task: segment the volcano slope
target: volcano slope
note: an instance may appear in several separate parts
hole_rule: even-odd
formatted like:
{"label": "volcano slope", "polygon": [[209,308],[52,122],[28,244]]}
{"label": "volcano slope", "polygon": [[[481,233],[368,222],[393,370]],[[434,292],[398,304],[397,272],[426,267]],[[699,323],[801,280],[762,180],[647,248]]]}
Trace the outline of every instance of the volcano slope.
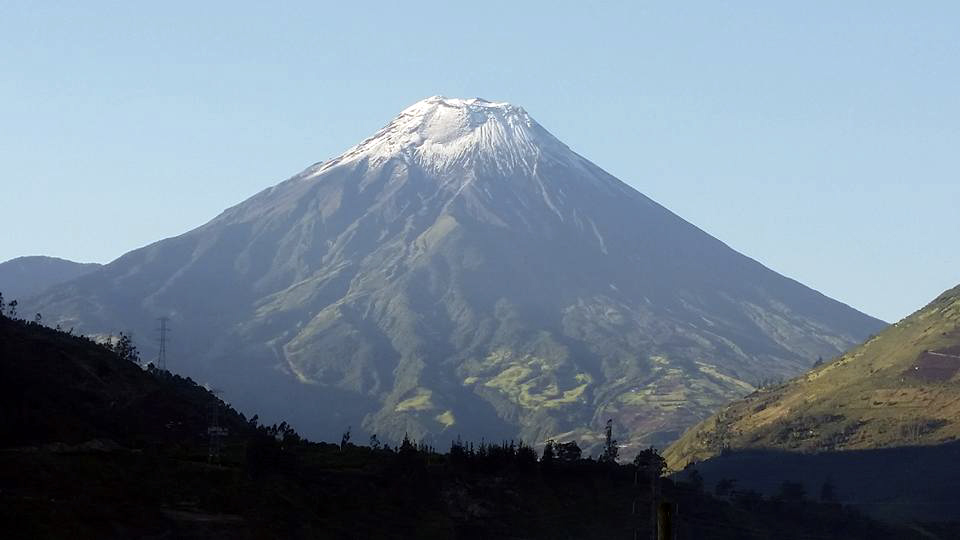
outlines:
{"label": "volcano slope", "polygon": [[[819,356],[831,357],[886,325],[776,273],[738,253],[573,152],[517,106],[480,100],[432,97],[410,106],[380,131],[335,159],[317,164],[231,208],[199,228],[128,253],[97,271],[53,289],[25,304],[49,321],[90,333],[133,331],[136,336],[152,336],[156,317],[169,316],[177,334],[170,367],[223,389],[225,398],[243,410],[257,410],[268,420],[287,419],[308,436],[334,438],[347,427],[395,440],[407,435],[439,441],[456,437],[519,438],[535,444],[548,438],[577,439],[589,447],[609,417],[627,448],[666,443],[728,401],[751,392],[757,380],[799,374]],[[149,339],[139,341],[149,357]]]}

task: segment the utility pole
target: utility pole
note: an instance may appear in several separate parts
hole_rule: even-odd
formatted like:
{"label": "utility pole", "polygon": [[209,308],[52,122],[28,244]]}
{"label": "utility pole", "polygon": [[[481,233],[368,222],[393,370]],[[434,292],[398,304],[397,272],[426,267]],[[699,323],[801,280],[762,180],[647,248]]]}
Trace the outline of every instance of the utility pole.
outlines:
{"label": "utility pole", "polygon": [[[650,540],[677,540],[677,529],[675,523],[677,511],[677,506],[674,502],[661,500],[660,487],[660,471],[655,461],[649,464],[650,507]],[[640,464],[637,464],[634,474],[634,483],[636,496],[633,500],[631,511],[635,525],[634,524],[633,540],[641,540],[642,532],[636,521],[643,499],[640,495]]]}
{"label": "utility pole", "polygon": [[[651,510],[650,525],[650,538],[653,540],[661,540],[661,536],[658,533],[658,521],[660,517],[660,511],[658,497],[659,472],[654,462],[649,464],[650,505]],[[631,514],[635,516],[639,515],[642,499],[638,496],[634,498],[632,505]],[[634,480],[635,492],[639,496],[640,489],[640,466],[638,465],[634,472]],[[634,540],[641,540],[641,529],[635,524],[633,536]]]}
{"label": "utility pole", "polygon": [[638,509],[639,497],[636,496],[639,494],[639,465],[637,465],[634,472],[634,490],[635,496],[632,503],[631,514],[633,516],[632,520],[634,524],[634,529],[633,540],[640,540],[640,530],[637,525],[637,521]]}
{"label": "utility pole", "polygon": [[158,330],[159,332],[159,349],[157,367],[162,371],[167,371],[166,350],[167,334],[170,330],[168,324],[169,319],[166,317],[159,317],[158,320],[160,325]]}
{"label": "utility pole", "polygon": [[659,506],[658,499],[658,479],[659,474],[658,467],[650,466],[650,473],[651,505],[651,536],[652,540],[661,540],[658,531]]}

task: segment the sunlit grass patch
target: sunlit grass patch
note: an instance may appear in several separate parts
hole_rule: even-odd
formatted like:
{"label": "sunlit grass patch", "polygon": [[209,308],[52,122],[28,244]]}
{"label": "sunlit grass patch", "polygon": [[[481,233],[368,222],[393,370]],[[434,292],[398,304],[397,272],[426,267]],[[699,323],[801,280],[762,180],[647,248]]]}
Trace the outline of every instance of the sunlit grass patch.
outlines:
{"label": "sunlit grass patch", "polygon": [[395,406],[395,412],[418,411],[429,410],[435,407],[434,406],[431,400],[432,396],[432,391],[425,388],[417,388],[414,395],[411,397],[402,401]]}
{"label": "sunlit grass patch", "polygon": [[444,428],[449,428],[455,424],[455,417],[452,410],[448,410],[440,414],[435,417],[435,420],[444,426]]}

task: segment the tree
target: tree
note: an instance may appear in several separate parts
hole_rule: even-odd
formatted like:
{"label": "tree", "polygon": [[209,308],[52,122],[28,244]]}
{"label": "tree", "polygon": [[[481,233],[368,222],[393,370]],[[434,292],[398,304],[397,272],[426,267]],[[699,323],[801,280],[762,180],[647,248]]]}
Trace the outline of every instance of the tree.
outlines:
{"label": "tree", "polygon": [[34,319],[34,324],[40,325],[41,323],[42,325],[42,316],[40,313],[36,313]]}
{"label": "tree", "polygon": [[416,454],[417,450],[415,446],[406,432],[403,439],[399,449],[399,453],[403,456],[411,455]]}
{"label": "tree", "polygon": [[521,442],[517,447],[516,452],[516,461],[520,470],[527,471],[532,469],[536,466],[537,460],[537,454],[534,448]]}
{"label": "tree", "polygon": [[540,459],[541,465],[546,468],[548,468],[552,466],[555,460],[556,455],[555,452],[555,447],[556,443],[552,438],[546,441],[543,452]]}
{"label": "tree", "polygon": [[468,458],[467,449],[459,435],[458,435],[456,439],[451,442],[451,446],[448,454],[449,456],[450,463],[459,465],[467,462]]}
{"label": "tree", "polygon": [[575,462],[581,459],[582,455],[582,452],[578,444],[574,441],[568,441],[570,442],[556,444],[555,447],[557,459],[562,462]]}
{"label": "tree", "polygon": [[373,450],[379,450],[382,446],[376,434],[372,434],[369,439],[369,447]]}
{"label": "tree", "polygon": [[656,448],[651,446],[637,454],[633,461],[634,465],[638,468],[640,473],[646,476],[654,475],[657,477],[661,476],[666,469],[666,461],[659,453]]}
{"label": "tree", "polygon": [[616,440],[612,438],[612,419],[608,419],[605,428],[605,439],[604,448],[599,460],[600,462],[605,463],[616,464],[619,450]]}
{"label": "tree", "polygon": [[696,467],[696,465],[692,462],[684,466],[684,471],[686,480],[685,481],[686,487],[695,492],[703,492],[704,482],[703,477]]}
{"label": "tree", "polygon": [[134,362],[139,365],[140,363],[140,357],[139,352],[133,343],[130,335],[121,333],[118,342],[113,348],[114,351],[121,360]]}
{"label": "tree", "polygon": [[297,445],[301,443],[302,439],[290,425],[286,421],[282,421],[279,425],[275,424],[268,428],[263,428],[263,431],[267,434],[273,437],[276,442],[280,443],[280,448],[282,449],[291,445]]}
{"label": "tree", "polygon": [[351,427],[353,427],[349,425],[347,429],[342,435],[340,446],[340,451],[345,451],[351,437]]}
{"label": "tree", "polygon": [[8,311],[7,316],[12,319],[15,319],[17,315],[17,310],[18,302],[17,300],[13,300],[9,302],[7,307]]}
{"label": "tree", "polygon": [[0,293],[0,316],[3,316],[5,311],[5,307],[4,299],[2,293]]}

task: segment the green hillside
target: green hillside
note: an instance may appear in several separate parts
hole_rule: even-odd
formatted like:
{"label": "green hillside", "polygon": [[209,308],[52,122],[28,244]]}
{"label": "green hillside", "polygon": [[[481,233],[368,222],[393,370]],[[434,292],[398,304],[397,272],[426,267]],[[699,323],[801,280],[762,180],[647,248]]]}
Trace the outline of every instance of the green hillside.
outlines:
{"label": "green hillside", "polygon": [[701,461],[729,450],[748,449],[774,449],[806,452],[930,445],[957,440],[960,435],[960,286],[942,294],[930,304],[842,355],[785,384],[757,391],[731,404],[689,431],[666,451],[665,456],[672,467],[679,468],[692,461]]}

